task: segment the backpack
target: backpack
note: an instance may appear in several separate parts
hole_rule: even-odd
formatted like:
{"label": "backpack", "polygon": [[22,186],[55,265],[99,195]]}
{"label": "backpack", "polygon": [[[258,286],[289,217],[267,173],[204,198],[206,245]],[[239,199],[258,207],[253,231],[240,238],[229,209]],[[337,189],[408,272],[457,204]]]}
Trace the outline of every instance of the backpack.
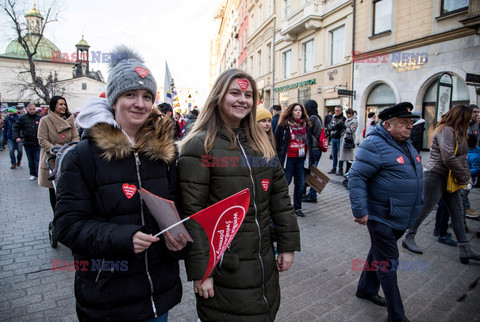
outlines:
{"label": "backpack", "polygon": [[67,153],[76,149],[79,155],[80,165],[80,170],[84,178],[90,189],[92,187],[94,175],[86,175],[87,173],[91,173],[95,171],[95,167],[92,156],[89,150],[88,140],[70,142],[62,146],[54,146],[51,150],[51,154],[55,156],[55,165],[51,176],[47,179],[54,181],[54,185],[60,178],[62,174],[62,163]]}

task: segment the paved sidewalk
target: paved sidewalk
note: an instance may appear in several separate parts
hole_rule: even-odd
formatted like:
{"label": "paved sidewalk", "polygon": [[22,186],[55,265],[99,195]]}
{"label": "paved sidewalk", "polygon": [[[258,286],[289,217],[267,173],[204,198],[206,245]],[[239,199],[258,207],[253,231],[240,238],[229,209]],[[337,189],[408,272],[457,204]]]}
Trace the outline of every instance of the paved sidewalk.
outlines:
{"label": "paved sidewalk", "polygon": [[[342,178],[330,175],[331,181],[319,197],[318,204],[304,204],[306,217],[298,219],[301,231],[302,251],[296,254],[295,262],[290,271],[281,274],[282,302],[276,321],[386,321],[386,310],[354,296],[360,272],[351,269],[356,260],[365,260],[369,246],[369,236],[366,228],[353,222],[347,191],[341,184]],[[47,190],[28,180],[28,167],[25,159],[19,169],[10,170],[8,152],[4,151],[0,153],[0,321],[76,321],[75,304],[73,293],[73,272],[55,272],[51,270],[51,259],[72,260],[71,252],[62,244],[56,249],[52,249],[48,243],[47,226],[53,215],[49,203]],[[424,255],[415,255],[400,247],[400,263],[405,265],[397,275],[407,317],[412,321],[476,321],[480,320],[480,263],[471,261],[470,265],[462,265],[458,258],[458,249],[438,243],[432,235],[434,218],[432,213],[419,230],[417,242],[424,250]],[[195,304],[192,285],[186,280],[182,262],[182,279],[184,283],[183,302],[169,312],[170,321],[196,321]],[[471,233],[480,228],[480,221],[468,220],[470,231],[467,235],[474,249],[480,252],[480,240]],[[470,195],[472,206],[480,210],[480,189],[474,189]],[[325,172],[332,166],[327,153],[324,153],[319,168]]]}

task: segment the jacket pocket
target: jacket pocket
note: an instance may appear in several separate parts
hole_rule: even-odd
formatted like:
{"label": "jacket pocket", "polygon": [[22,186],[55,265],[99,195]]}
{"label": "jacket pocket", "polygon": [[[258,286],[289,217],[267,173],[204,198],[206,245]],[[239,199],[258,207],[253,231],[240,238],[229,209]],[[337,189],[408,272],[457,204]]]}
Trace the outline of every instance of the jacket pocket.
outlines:
{"label": "jacket pocket", "polygon": [[402,204],[391,197],[389,200],[389,215],[388,217],[396,224],[402,226],[407,225],[414,207],[414,205],[408,205]]}

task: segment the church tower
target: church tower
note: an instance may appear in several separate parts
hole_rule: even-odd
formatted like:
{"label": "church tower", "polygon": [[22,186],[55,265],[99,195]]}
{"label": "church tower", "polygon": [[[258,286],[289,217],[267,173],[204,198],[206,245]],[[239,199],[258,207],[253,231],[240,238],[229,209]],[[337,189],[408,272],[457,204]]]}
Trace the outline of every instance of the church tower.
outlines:
{"label": "church tower", "polygon": [[84,39],[84,37],[82,34],[82,39],[75,45],[77,49],[76,71],[74,77],[87,76],[89,73],[89,50],[90,46],[88,44]]}
{"label": "church tower", "polygon": [[41,34],[44,19],[40,12],[36,9],[36,5],[34,4],[33,8],[26,13],[25,16],[27,23],[27,30],[28,34],[37,34],[37,35]]}

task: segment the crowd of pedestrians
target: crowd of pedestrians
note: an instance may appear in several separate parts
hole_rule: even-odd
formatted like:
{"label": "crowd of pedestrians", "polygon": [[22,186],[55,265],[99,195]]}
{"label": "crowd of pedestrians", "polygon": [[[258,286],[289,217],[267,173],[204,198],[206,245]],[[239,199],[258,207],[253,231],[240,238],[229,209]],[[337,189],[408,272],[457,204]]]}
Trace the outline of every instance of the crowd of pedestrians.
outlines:
{"label": "crowd of pedestrians", "polygon": [[[355,110],[337,106],[322,119],[315,101],[296,102],[286,106],[274,105],[269,109],[257,108],[258,92],[255,81],[249,74],[237,69],[227,70],[218,77],[202,110],[195,108],[186,115],[177,114],[167,102],[154,107],[157,84],[152,73],[137,54],[122,46],[115,49],[121,59],[113,59],[105,95],[89,99],[76,117],[70,112],[65,97],[54,96],[49,103],[49,112],[45,117],[39,114],[34,104],[27,104],[26,113],[20,116],[17,109],[9,108],[7,117],[0,117],[0,150],[8,144],[12,171],[21,166],[23,148],[28,159],[30,179],[48,188],[57,239],[72,250],[75,260],[89,263],[123,261],[128,262],[128,270],[76,271],[75,290],[77,313],[80,321],[95,320],[167,321],[169,310],[182,300],[182,286],[179,273],[179,261],[184,259],[188,280],[193,282],[198,318],[203,321],[232,321],[236,320],[273,321],[280,306],[279,274],[293,266],[296,251],[300,251],[300,233],[296,217],[304,217],[302,202],[317,203],[317,190],[306,185],[306,177],[322,156],[321,135],[325,132],[331,146],[332,167],[328,174],[347,177],[352,212],[355,222],[366,226],[372,242],[364,265],[380,269],[362,269],[355,296],[387,308],[388,321],[407,321],[397,281],[399,254],[397,242],[406,233],[401,245],[415,254],[424,252],[416,243],[415,236],[422,222],[437,204],[437,219],[434,233],[442,244],[458,247],[460,263],[467,264],[472,260],[480,261],[480,254],[474,251],[466,238],[466,218],[479,219],[480,215],[469,206],[468,193],[480,174],[478,106],[454,106],[441,118],[434,132],[430,149],[430,160],[423,171],[420,152],[424,145],[425,121],[409,102],[403,102],[368,115],[364,126],[360,126]],[[153,238],[160,228],[137,191],[142,188],[174,202],[182,217],[187,217],[246,188],[252,192],[246,216],[241,228],[210,276],[200,283],[209,261],[209,240],[200,225],[192,220],[184,224],[195,242],[189,243],[184,235],[174,238],[169,232]],[[56,165],[48,163],[52,146],[78,142],[64,158],[61,175],[54,189],[48,170]],[[242,166],[205,166],[205,159],[242,160]],[[458,188],[454,191],[446,190],[451,181],[453,177]],[[456,240],[447,232],[450,219]],[[293,180],[293,198],[289,197],[288,188]],[[380,286],[385,297],[379,295]]]}

